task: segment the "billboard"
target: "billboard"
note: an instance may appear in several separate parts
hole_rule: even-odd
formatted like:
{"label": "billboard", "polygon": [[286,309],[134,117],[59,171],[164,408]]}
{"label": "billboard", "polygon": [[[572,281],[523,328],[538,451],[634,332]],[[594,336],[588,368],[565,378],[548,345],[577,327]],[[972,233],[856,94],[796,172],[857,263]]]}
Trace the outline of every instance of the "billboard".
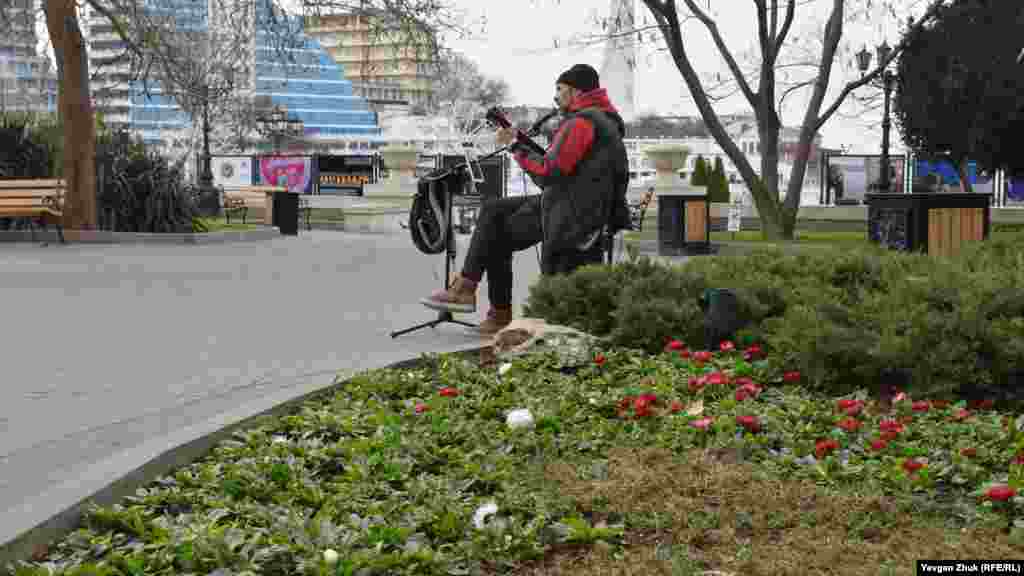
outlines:
{"label": "billboard", "polygon": [[355,196],[364,196],[364,185],[376,182],[375,175],[375,169],[376,157],[369,155],[323,155],[317,157],[318,175],[318,185],[320,194],[337,194]]}
{"label": "billboard", "polygon": [[1020,205],[1024,204],[1024,180],[1018,179],[1007,179],[1007,188],[1006,205]]}
{"label": "billboard", "polygon": [[[918,160],[915,167],[916,177],[923,177],[933,174],[939,175],[943,185],[959,188],[960,184],[959,174],[955,166],[948,160],[929,161],[925,160]],[[993,193],[995,189],[994,178],[990,175],[979,175],[976,162],[969,160],[967,168],[968,181],[972,184],[972,191],[982,193]]]}
{"label": "billboard", "polygon": [[256,158],[258,167],[255,184],[264,185],[285,185],[289,191],[304,194],[312,194],[314,179],[313,177],[314,165],[310,156],[280,156],[272,157],[268,156]]}
{"label": "billboard", "polygon": [[[878,193],[881,189],[881,155],[827,155],[826,160],[825,175],[826,203],[845,204],[862,204],[867,193]],[[890,171],[889,175],[890,193],[904,193],[905,156],[892,154],[889,159]]]}
{"label": "billboard", "polygon": [[252,158],[248,156],[211,156],[211,170],[215,185],[228,187],[237,186],[253,186]]}

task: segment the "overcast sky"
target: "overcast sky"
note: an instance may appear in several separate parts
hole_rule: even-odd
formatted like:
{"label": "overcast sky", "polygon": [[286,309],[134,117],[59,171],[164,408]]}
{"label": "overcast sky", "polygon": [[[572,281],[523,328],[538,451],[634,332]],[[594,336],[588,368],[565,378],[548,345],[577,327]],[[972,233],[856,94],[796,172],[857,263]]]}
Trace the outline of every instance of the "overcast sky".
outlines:
{"label": "overcast sky", "polygon": [[[600,70],[603,47],[572,47],[566,42],[575,35],[597,33],[592,17],[610,14],[610,0],[453,0],[458,7],[466,11],[470,21],[486,17],[485,32],[477,25],[475,37],[468,40],[450,39],[447,44],[477,63],[485,75],[504,78],[510,85],[513,104],[548,106],[554,93],[554,81],[559,73],[576,63],[588,63]],[[636,75],[637,111],[664,114],[697,115],[697,110],[678,70],[660,46],[647,42],[637,48],[638,64]],[[869,17],[846,23],[840,48],[848,48],[833,68],[829,91],[821,111],[831,105],[845,83],[859,76],[852,54],[866,45],[871,49],[885,38],[891,47],[899,41],[897,22],[905,22],[907,14],[920,15],[926,5],[925,0],[904,0],[893,17],[885,17],[878,0],[874,1]],[[874,113],[849,101],[840,111],[851,118],[834,115],[821,131],[826,147],[849,146],[852,153],[879,153],[881,142],[881,99]],[[714,0],[709,3],[726,43],[741,65],[746,50],[748,63],[759,56],[754,4],[749,0]],[[700,74],[728,73],[726,68],[704,25],[694,19],[682,25],[689,57]],[[790,38],[808,38],[800,44],[815,55],[820,54],[822,26],[832,4],[831,0],[800,0]],[[782,121],[789,126],[799,126],[811,91],[805,88],[786,98]],[[750,107],[741,96],[715,104],[716,113],[751,113]],[[647,10],[639,0],[634,4],[637,22],[652,21]],[[892,151],[903,149],[894,127],[890,135]],[[800,59],[800,50],[783,51],[783,61]],[[881,91],[865,86],[856,92],[866,97]],[[848,0],[848,4],[866,7],[864,0]],[[750,81],[756,90],[756,75]],[[704,8],[709,0],[698,0]],[[560,47],[553,47],[557,37]]]}

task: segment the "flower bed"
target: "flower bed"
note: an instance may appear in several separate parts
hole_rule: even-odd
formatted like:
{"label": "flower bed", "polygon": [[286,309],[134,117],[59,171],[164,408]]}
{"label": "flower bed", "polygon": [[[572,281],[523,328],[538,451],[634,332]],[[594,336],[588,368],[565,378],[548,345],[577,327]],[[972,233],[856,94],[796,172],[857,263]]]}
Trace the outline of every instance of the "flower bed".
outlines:
{"label": "flower bed", "polygon": [[773,372],[758,345],[744,349],[727,342],[717,351],[691,351],[678,339],[654,356],[627,349],[598,350],[591,364],[571,374],[555,368],[554,356],[529,356],[490,370],[452,356],[429,356],[420,368],[363,373],[287,416],[269,420],[218,445],[208,456],[151,484],[117,507],[91,510],[82,527],[19,569],[17,574],[100,574],[668,574],[711,569],[744,574],[879,574],[913,574],[915,558],[1024,558],[1024,545],[1014,521],[1024,469],[1022,422],[985,403],[941,402],[898,394],[887,411],[861,391],[835,399],[807,390],[798,371]]}

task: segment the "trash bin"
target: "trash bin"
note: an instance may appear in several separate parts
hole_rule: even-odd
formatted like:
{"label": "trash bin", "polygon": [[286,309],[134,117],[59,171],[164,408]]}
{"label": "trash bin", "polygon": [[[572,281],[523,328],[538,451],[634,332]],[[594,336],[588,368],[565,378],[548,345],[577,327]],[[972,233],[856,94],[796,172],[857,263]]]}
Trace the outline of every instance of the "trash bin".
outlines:
{"label": "trash bin", "polygon": [[273,192],[272,226],[278,227],[282,235],[298,235],[298,193],[284,192]]}

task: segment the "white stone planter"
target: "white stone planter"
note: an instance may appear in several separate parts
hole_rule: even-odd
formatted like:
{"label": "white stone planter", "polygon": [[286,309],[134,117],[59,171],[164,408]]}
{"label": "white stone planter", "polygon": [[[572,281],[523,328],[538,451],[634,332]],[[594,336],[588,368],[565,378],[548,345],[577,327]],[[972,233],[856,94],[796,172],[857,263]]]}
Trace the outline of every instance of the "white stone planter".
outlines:
{"label": "white stone planter", "polygon": [[684,167],[689,151],[688,147],[678,144],[663,144],[647,147],[643,153],[654,162],[656,173],[655,188],[670,188],[685,183],[679,178],[678,171]]}
{"label": "white stone planter", "polygon": [[400,195],[415,192],[416,183],[415,171],[418,154],[417,147],[389,145],[382,148],[380,152],[386,166],[390,173],[388,180],[375,185],[368,185],[363,188],[365,196],[380,195]]}

